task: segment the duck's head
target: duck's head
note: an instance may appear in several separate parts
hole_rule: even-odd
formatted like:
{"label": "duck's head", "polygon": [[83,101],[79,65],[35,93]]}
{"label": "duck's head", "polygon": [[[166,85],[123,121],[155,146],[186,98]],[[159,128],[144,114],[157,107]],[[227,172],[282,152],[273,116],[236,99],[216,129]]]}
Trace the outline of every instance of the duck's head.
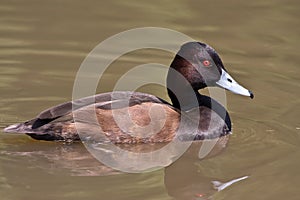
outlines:
{"label": "duck's head", "polygon": [[[180,74],[184,76],[187,81],[184,83],[176,83],[176,76],[168,74],[168,84],[186,84],[190,84],[194,90],[198,90],[204,88],[208,86],[216,86],[221,87],[230,91],[234,93],[246,96],[253,98],[254,96],[252,92],[246,89],[236,82],[227,72],[217,52],[213,48],[208,45],[204,43],[196,42],[189,42],[181,46],[170,67],[176,70]],[[178,87],[184,87],[184,85]]]}

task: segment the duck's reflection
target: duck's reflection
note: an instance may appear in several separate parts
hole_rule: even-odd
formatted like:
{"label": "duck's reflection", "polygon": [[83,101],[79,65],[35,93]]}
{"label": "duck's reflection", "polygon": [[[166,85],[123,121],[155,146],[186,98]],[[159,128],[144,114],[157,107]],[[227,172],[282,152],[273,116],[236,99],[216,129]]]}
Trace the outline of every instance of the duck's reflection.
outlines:
{"label": "duck's reflection", "polygon": [[[48,173],[53,174],[63,170],[65,175],[80,176],[104,176],[120,174],[121,173],[102,164],[87,151],[83,144],[79,143],[68,144],[54,143],[47,143],[33,142],[30,146],[26,142],[14,148],[6,147],[6,151],[1,151],[1,154],[12,156],[15,158],[20,156],[25,157],[27,161],[33,163]],[[212,179],[199,171],[197,164],[202,163],[199,160],[199,150],[203,144],[203,142],[194,142],[190,147],[179,159],[169,166],[164,169],[164,176],[162,180],[168,195],[176,199],[206,199],[216,192],[211,183]],[[211,157],[220,153],[226,146],[229,135],[218,139],[217,143],[206,157]],[[131,151],[135,151],[142,148],[140,145],[135,148],[131,148]]]}
{"label": "duck's reflection", "polygon": [[[199,166],[196,165],[202,162],[199,159],[199,150],[203,144],[203,140],[198,142],[193,142],[193,143],[186,153],[175,162],[171,165],[165,168],[164,184],[169,195],[176,199],[184,200],[191,199],[189,200],[198,199],[209,199],[216,191],[211,183],[212,179],[211,177],[207,176],[199,171]],[[225,136],[218,139],[215,144],[211,151],[207,154],[205,158],[209,158],[217,155],[221,153],[225,148],[229,138],[229,136]]]}

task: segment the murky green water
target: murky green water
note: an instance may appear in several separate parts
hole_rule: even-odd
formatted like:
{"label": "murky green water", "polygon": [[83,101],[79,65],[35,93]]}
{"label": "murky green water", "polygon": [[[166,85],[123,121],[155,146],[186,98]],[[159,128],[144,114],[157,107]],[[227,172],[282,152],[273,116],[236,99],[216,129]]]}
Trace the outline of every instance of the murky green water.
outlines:
{"label": "murky green water", "polygon": [[[199,161],[190,157],[184,157],[165,169],[145,174],[125,174],[115,172],[101,165],[89,155],[81,144],[68,144],[35,141],[23,135],[0,134],[0,195],[2,200],[37,199],[121,199],[127,200],[138,199],[195,199],[204,194],[203,200],[212,195],[212,199],[298,199],[300,157],[300,126],[299,122],[300,106],[299,61],[298,50],[300,44],[299,1],[260,1],[194,1],[101,1],[21,1],[1,0],[0,8],[0,128],[32,118],[41,111],[51,106],[71,99],[73,83],[77,71],[84,58],[98,43],[115,34],[132,28],[149,26],[170,28],[184,33],[197,40],[204,41],[212,46],[220,53],[227,68],[237,80],[253,90],[256,96],[254,100],[227,93],[228,109],[232,117],[234,132],[226,150],[220,155]],[[141,51],[123,58],[110,68],[98,88],[98,92],[111,91],[116,80],[122,75],[124,68],[152,61],[168,65],[172,58],[171,54],[148,51]],[[226,181],[249,174],[249,179],[239,182],[220,192],[214,190],[209,181],[216,180]],[[147,86],[141,90],[167,98],[163,88]],[[125,67],[120,69],[117,64]]]}

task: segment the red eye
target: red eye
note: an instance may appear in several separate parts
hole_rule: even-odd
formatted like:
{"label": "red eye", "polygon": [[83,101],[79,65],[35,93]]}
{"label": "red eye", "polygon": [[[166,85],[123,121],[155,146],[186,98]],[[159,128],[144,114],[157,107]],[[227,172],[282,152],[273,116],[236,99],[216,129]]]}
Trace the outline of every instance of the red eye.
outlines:
{"label": "red eye", "polygon": [[210,66],[210,64],[211,64],[209,60],[205,60],[202,62],[204,66]]}

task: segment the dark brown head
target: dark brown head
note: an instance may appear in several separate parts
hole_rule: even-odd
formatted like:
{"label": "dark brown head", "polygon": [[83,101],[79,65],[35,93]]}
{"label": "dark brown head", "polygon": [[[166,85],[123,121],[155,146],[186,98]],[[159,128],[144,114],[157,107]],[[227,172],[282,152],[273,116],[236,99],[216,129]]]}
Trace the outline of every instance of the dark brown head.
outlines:
{"label": "dark brown head", "polygon": [[[198,42],[188,42],[183,45],[178,52],[171,64],[170,68],[175,69],[169,71],[167,79],[167,85],[177,89],[184,90],[183,88],[190,87],[190,86],[196,91],[200,89],[204,88],[208,86],[218,86],[226,89],[238,94],[253,97],[253,94],[248,90],[239,85],[226,71],[221,59],[217,53],[213,48],[206,44]],[[181,74],[185,79],[185,81],[178,81]],[[180,73],[170,73],[175,70]]]}
{"label": "dark brown head", "polygon": [[[215,86],[215,84],[220,78],[222,71],[224,68],[223,64],[217,53],[209,46],[203,43],[197,42],[190,42],[183,45],[175,57],[170,67],[174,69],[185,77],[191,86],[196,90],[202,89],[207,86]],[[167,77],[170,78],[172,79],[172,77]]]}

